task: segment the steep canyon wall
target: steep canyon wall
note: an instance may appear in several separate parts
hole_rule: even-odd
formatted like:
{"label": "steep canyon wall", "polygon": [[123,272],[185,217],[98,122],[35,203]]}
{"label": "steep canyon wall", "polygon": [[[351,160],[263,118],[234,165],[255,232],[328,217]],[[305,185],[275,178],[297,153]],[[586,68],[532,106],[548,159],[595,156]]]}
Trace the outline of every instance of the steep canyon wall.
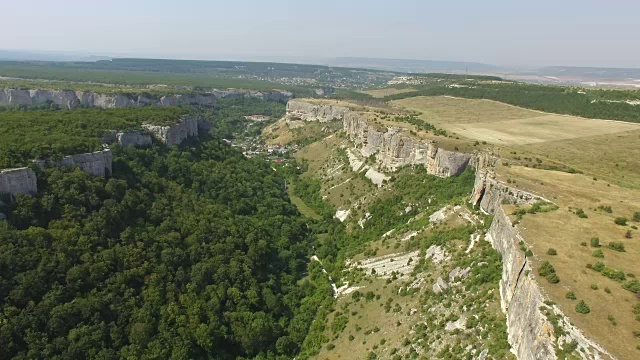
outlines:
{"label": "steep canyon wall", "polygon": [[470,163],[473,155],[441,149],[435,142],[426,140],[410,135],[408,131],[397,127],[381,127],[373,125],[362,112],[353,111],[346,107],[327,104],[315,104],[299,100],[292,100],[287,103],[287,116],[291,119],[298,120],[327,122],[325,121],[339,120],[343,122],[343,129],[363,157],[374,155],[381,168],[393,171],[403,166],[410,165],[424,165],[429,173],[440,177],[456,176],[462,173]]}
{"label": "steep canyon wall", "polygon": [[52,103],[64,108],[73,109],[80,106],[87,107],[115,108],[126,107],[139,107],[152,105],[161,106],[178,106],[183,105],[216,106],[216,99],[227,98],[254,98],[263,100],[286,101],[292,98],[293,94],[289,92],[276,90],[266,92],[247,90],[216,90],[208,92],[189,94],[180,94],[157,96],[146,94],[129,94],[101,93],[90,91],[57,90],[47,89],[38,90],[6,88],[0,90],[0,105],[44,105]]}

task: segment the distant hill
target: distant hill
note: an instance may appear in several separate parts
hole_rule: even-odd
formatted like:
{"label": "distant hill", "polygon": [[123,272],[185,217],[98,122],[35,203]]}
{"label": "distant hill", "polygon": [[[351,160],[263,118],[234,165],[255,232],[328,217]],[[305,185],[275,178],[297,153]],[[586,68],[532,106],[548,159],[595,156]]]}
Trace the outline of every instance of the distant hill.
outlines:
{"label": "distant hill", "polygon": [[439,72],[452,73],[477,73],[494,72],[499,71],[498,67],[493,65],[474,62],[442,61],[406,59],[363,58],[351,57],[339,57],[329,61],[328,65],[335,66],[358,68],[364,68],[380,70],[404,72],[411,73]]}
{"label": "distant hill", "polygon": [[42,51],[1,50],[0,51],[0,60],[5,61],[96,61],[109,59],[109,57],[103,56],[97,56],[80,53],[66,52]]}

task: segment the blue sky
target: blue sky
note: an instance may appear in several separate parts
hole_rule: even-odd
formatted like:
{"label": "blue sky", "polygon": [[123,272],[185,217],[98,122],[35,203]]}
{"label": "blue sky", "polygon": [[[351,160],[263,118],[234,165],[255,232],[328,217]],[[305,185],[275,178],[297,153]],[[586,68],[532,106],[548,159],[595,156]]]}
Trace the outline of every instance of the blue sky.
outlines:
{"label": "blue sky", "polygon": [[4,36],[0,38],[0,49],[66,51],[135,56],[207,59],[286,59],[305,58],[312,59],[347,56],[472,61],[504,65],[560,65],[640,67],[640,1],[623,0],[593,1],[556,0],[518,1],[489,0],[477,1],[426,1],[406,0],[384,1],[327,1],[253,0],[219,1],[187,0],[178,1],[154,0],[104,1],[68,0],[46,1],[23,0],[19,1],[0,0],[0,22],[4,29]]}

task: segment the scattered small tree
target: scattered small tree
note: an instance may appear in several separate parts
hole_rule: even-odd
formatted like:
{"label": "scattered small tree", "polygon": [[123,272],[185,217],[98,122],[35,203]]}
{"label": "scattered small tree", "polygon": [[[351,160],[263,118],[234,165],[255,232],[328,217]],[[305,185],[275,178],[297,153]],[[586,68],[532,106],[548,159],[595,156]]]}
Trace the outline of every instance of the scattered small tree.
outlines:
{"label": "scattered small tree", "polygon": [[625,248],[623,243],[621,242],[611,242],[608,244],[608,248],[619,252],[625,252]]}
{"label": "scattered small tree", "polygon": [[582,314],[586,314],[590,313],[590,309],[588,305],[583,301],[585,300],[580,300],[580,301],[575,307],[575,311],[578,313]]}
{"label": "scattered small tree", "polygon": [[625,217],[617,217],[614,219],[614,223],[618,225],[625,226],[627,225],[628,219]]}

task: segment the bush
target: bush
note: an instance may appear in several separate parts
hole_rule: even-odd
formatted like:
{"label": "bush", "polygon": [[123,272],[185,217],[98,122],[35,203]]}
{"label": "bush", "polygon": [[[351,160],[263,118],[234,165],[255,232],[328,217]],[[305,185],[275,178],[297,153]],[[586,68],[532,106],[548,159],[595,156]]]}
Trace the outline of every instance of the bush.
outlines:
{"label": "bush", "polygon": [[590,309],[588,305],[583,301],[585,300],[581,300],[575,307],[575,311],[578,313],[582,314],[586,314],[590,313]]}
{"label": "bush", "polygon": [[640,293],[640,281],[636,280],[638,279],[635,279],[627,281],[621,285],[626,290],[630,291],[634,293]]}
{"label": "bush", "polygon": [[632,220],[636,222],[640,222],[640,212],[634,212],[632,219]]}
{"label": "bush", "polygon": [[617,217],[614,219],[614,223],[618,225],[625,226],[627,225],[628,219],[625,217]]}
{"label": "bush", "polygon": [[555,284],[559,283],[560,280],[556,273],[555,273],[548,275],[546,278],[550,283]]}
{"label": "bush", "polygon": [[601,247],[600,242],[598,237],[595,237],[591,238],[591,247]]}
{"label": "bush", "polygon": [[598,249],[598,250],[593,251],[592,256],[598,258],[604,258],[604,254],[602,250]]}
{"label": "bush", "polygon": [[608,248],[619,252],[625,252],[625,250],[624,243],[620,242],[611,242],[608,244]]}
{"label": "bush", "polygon": [[573,300],[577,300],[577,298],[574,292],[567,292],[565,296],[568,299]]}
{"label": "bush", "polygon": [[598,206],[599,211],[600,210],[611,214],[612,213],[612,209],[611,206],[604,206],[600,205],[602,206]]}
{"label": "bush", "polygon": [[547,277],[549,275],[556,272],[555,271],[555,270],[551,264],[547,261],[546,261],[540,266],[539,271],[539,275],[543,277]]}
{"label": "bush", "polygon": [[594,284],[596,283],[592,284],[590,285],[592,286],[590,286],[592,290],[598,290],[599,288],[598,284]]}
{"label": "bush", "polygon": [[575,213],[579,218],[588,218],[588,217],[584,211],[584,210],[580,208],[576,210]]}
{"label": "bush", "polygon": [[547,254],[553,256],[557,255],[557,253],[556,249],[552,248],[549,248],[547,252]]}
{"label": "bush", "polygon": [[600,262],[596,262],[596,264],[591,267],[591,269],[597,272],[602,272],[606,267],[604,263]]}
{"label": "bush", "polygon": [[632,234],[631,230],[627,230],[627,232],[626,232],[624,237],[627,239],[631,239],[632,238]]}

